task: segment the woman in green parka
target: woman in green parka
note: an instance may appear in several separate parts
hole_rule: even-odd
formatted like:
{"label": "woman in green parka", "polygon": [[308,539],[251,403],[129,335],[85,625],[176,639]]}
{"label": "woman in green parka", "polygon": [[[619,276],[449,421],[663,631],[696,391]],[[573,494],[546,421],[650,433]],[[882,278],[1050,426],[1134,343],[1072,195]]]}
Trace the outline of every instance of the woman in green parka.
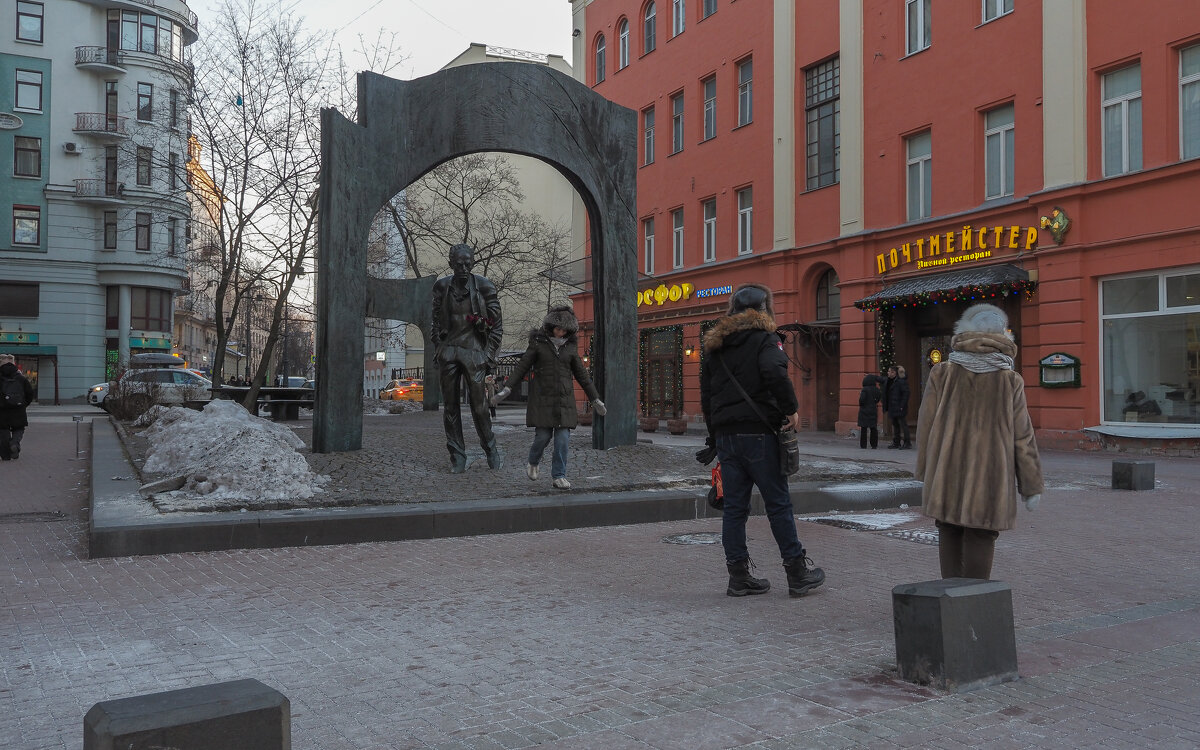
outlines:
{"label": "woman in green parka", "polygon": [[531,481],[539,477],[538,466],[548,444],[553,441],[552,466],[553,487],[560,489],[571,489],[566,474],[569,432],[578,424],[573,380],[578,382],[585,392],[596,414],[603,416],[607,411],[580,358],[577,342],[578,322],[569,306],[551,307],[541,327],[530,332],[528,348],[513,372],[509,376],[503,389],[493,399],[494,404],[510,395],[510,384],[518,384],[532,370],[527,411],[527,426],[535,427],[535,437],[528,457],[527,474]]}

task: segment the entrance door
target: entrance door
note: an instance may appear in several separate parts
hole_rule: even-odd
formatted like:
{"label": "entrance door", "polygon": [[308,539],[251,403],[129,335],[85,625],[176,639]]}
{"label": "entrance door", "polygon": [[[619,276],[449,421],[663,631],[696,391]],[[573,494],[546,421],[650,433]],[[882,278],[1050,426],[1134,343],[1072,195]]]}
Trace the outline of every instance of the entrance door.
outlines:
{"label": "entrance door", "polygon": [[681,362],[682,329],[678,327],[644,332],[645,342],[645,353],[643,391],[643,406],[646,416],[664,419],[676,419],[681,415],[683,393],[680,375]]}
{"label": "entrance door", "polygon": [[840,342],[834,328],[831,335],[822,329],[814,334],[820,340],[814,342],[818,353],[815,359],[816,427],[818,431],[835,431],[839,413],[840,361]]}

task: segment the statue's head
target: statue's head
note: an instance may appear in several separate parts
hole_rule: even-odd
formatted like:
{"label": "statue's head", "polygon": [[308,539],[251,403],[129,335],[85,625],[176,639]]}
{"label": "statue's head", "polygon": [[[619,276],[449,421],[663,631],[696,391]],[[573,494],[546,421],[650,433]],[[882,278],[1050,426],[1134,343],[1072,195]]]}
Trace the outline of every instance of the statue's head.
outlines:
{"label": "statue's head", "polygon": [[451,247],[448,258],[449,264],[455,278],[461,280],[465,280],[470,276],[473,265],[473,248],[465,244],[459,244]]}

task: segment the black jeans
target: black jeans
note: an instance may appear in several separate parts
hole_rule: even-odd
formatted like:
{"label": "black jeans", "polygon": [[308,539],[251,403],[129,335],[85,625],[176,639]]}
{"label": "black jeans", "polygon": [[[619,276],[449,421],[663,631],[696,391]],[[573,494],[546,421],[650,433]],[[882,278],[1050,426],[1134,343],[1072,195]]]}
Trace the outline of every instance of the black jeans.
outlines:
{"label": "black jeans", "polygon": [[0,460],[9,460],[20,453],[20,443],[22,439],[25,428],[8,428],[0,428]]}
{"label": "black jeans", "polygon": [[907,419],[904,415],[900,417],[891,417],[892,433],[892,444],[896,446],[905,445],[911,445],[911,440],[909,428],[907,424]]}

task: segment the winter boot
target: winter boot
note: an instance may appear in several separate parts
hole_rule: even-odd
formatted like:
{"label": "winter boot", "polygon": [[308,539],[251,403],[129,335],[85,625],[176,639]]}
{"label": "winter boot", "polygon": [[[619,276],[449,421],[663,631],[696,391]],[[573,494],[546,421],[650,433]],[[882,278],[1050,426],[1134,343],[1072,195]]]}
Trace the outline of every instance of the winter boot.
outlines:
{"label": "winter boot", "polygon": [[765,594],[770,590],[770,584],[768,580],[753,577],[749,572],[752,564],[748,558],[732,563],[726,563],[729,576],[727,595],[737,597],[749,595]]}
{"label": "winter boot", "polygon": [[823,570],[812,566],[812,561],[804,555],[783,561],[783,566],[786,572],[790,596],[803,596],[811,590],[823,584],[825,577]]}

